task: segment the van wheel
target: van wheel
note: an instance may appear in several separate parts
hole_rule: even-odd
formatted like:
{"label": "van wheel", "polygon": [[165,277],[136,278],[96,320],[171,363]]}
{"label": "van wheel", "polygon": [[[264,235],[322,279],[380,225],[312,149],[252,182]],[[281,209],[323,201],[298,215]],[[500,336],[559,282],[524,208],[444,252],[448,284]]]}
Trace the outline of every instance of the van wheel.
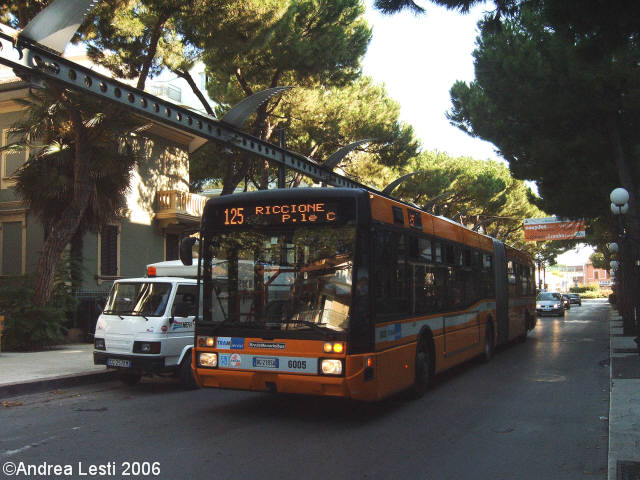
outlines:
{"label": "van wheel", "polygon": [[119,376],[120,381],[124,383],[125,385],[132,386],[137,384],[140,380],[142,375],[137,374],[125,373],[120,373]]}
{"label": "van wheel", "polygon": [[425,337],[421,337],[417,345],[415,365],[415,379],[411,391],[412,397],[417,399],[423,396],[430,386],[432,378],[432,363],[433,361],[431,351]]}
{"label": "van wheel", "polygon": [[191,351],[185,354],[180,364],[178,374],[180,381],[184,389],[190,390],[198,388],[198,386],[193,376],[193,372],[191,368]]}
{"label": "van wheel", "polygon": [[486,328],[484,350],[481,357],[482,362],[486,363],[490,361],[493,356],[494,350],[494,342],[493,329],[492,325],[489,321]]}

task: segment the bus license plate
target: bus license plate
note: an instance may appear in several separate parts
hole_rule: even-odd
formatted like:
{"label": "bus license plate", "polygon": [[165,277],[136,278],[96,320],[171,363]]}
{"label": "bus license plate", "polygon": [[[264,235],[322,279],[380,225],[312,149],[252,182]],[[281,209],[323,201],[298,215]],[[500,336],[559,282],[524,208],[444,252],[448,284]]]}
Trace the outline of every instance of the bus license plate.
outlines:
{"label": "bus license plate", "polygon": [[117,367],[121,367],[130,368],[131,366],[131,361],[129,360],[120,359],[108,358],[106,362],[107,366]]}
{"label": "bus license plate", "polygon": [[279,360],[280,359],[276,358],[253,357],[253,367],[259,368],[263,368],[276,369],[279,367]]}

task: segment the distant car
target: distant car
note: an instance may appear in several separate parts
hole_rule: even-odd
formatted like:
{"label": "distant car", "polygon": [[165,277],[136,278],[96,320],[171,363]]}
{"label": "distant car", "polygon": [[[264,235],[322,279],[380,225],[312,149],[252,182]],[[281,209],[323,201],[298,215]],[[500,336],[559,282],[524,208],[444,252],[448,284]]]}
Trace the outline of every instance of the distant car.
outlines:
{"label": "distant car", "polygon": [[570,298],[568,294],[560,294],[562,299],[563,304],[565,309],[567,310],[571,308],[571,303]]}
{"label": "distant car", "polygon": [[541,292],[538,296],[536,300],[536,311],[539,315],[550,314],[554,314],[562,316],[565,310],[562,299],[561,295],[559,293],[547,292]]}
{"label": "distant car", "polygon": [[579,294],[575,293],[571,293],[567,295],[569,295],[571,305],[572,304],[576,304],[579,306],[581,306],[581,298]]}

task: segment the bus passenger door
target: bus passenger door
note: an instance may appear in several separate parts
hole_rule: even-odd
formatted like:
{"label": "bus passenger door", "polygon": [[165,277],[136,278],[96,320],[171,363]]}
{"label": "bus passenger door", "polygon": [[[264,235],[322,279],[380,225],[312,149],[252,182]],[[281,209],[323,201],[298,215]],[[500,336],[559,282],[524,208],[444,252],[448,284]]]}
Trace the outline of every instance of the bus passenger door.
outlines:
{"label": "bus passenger door", "polygon": [[495,286],[496,302],[496,314],[497,336],[497,344],[501,344],[507,341],[509,337],[508,285],[507,284],[506,257],[506,251],[503,243],[493,238],[494,250]]}

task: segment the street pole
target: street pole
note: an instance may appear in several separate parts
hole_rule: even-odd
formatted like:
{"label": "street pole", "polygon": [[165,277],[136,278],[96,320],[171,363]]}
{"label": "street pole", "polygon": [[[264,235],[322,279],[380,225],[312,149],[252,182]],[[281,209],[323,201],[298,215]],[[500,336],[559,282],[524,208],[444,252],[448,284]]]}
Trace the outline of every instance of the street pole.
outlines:
{"label": "street pole", "polygon": [[[278,164],[278,182],[277,184],[278,188],[286,188],[286,170],[284,164]],[[282,149],[286,149],[285,141],[285,128],[284,126],[279,129],[279,145]]]}

